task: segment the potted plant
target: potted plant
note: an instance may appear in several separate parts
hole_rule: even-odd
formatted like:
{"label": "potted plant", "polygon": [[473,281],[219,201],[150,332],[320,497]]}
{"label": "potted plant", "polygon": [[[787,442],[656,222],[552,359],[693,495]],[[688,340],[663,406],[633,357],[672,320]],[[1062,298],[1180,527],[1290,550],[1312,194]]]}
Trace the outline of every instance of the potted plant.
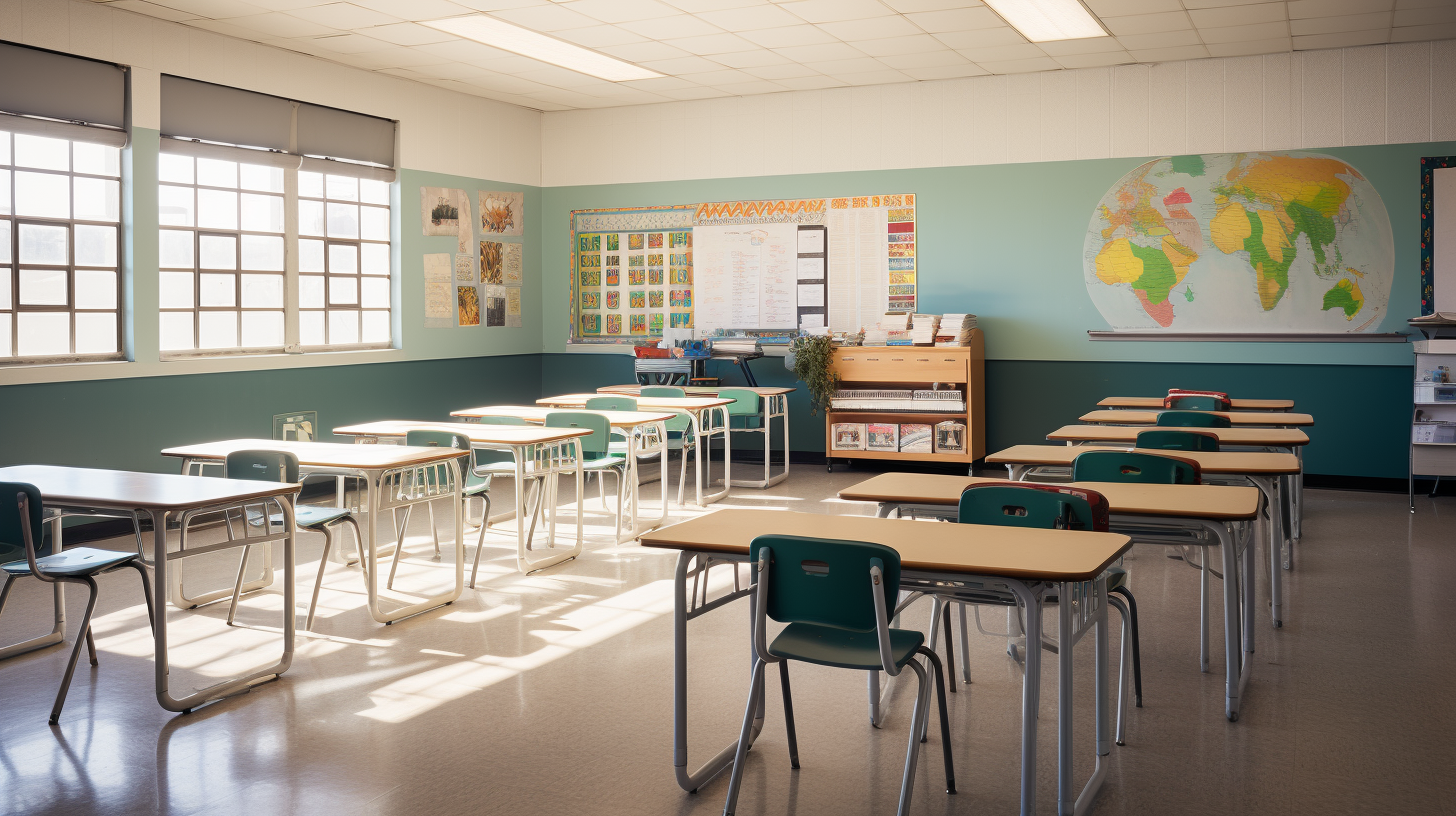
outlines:
{"label": "potted plant", "polygon": [[822,408],[827,412],[831,404],[831,400],[840,383],[840,377],[832,369],[834,341],[828,336],[798,336],[791,342],[789,352],[792,362],[790,367],[797,378],[804,382],[810,396],[811,416]]}

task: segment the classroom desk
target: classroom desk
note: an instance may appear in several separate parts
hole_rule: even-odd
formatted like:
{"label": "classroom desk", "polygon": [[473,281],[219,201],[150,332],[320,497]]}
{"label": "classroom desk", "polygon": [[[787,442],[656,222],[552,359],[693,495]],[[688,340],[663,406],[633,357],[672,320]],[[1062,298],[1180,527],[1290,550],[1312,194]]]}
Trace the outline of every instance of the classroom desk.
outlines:
{"label": "classroom desk", "polygon": [[[760,416],[765,431],[764,448],[764,472],[762,480],[731,480],[730,485],[757,488],[770,487],[786,479],[790,469],[789,421],[787,407],[787,395],[797,389],[784,387],[740,387],[736,389],[755,392],[762,398]],[[775,476],[770,476],[771,424],[775,417],[780,418],[783,432],[783,471]],[[596,391],[600,394],[612,394],[639,398],[642,385],[603,386]],[[683,386],[683,390],[688,397],[706,397],[717,398],[722,387]]]}
{"label": "classroom desk", "polygon": [[[628,443],[626,486],[624,500],[630,505],[630,528],[623,533],[620,512],[617,517],[616,543],[623,543],[636,538],[641,532],[658,527],[666,522],[668,513],[666,468],[667,440],[666,421],[672,418],[673,414],[661,411],[591,411],[605,417],[611,427],[623,431]],[[661,481],[661,512],[659,517],[644,522],[639,519],[640,475],[638,457],[658,453],[664,465]],[[484,406],[454,411],[451,416],[477,418],[487,416],[503,416],[516,417],[531,423],[544,423],[548,415],[560,409],[534,406]],[[585,512],[585,497],[579,486],[577,497],[579,512]]]}
{"label": "classroom desk", "polygon": [[[1224,574],[1224,620],[1226,655],[1226,717],[1235,722],[1251,668],[1249,658],[1254,650],[1254,562],[1247,546],[1252,523],[1260,513],[1262,494],[1255,487],[1074,482],[1067,485],[1097,491],[1109,501],[1111,532],[1129,535],[1135,543],[1152,543],[1175,546],[1192,544],[1203,548],[1200,588],[1200,671],[1208,671],[1209,587],[1207,565],[1207,544],[1216,542],[1222,554]],[[879,518],[892,513],[957,521],[961,492],[975,484],[1005,484],[1005,480],[968,476],[886,472],[838,492],[840,500],[877,502]],[[963,619],[961,653],[963,673],[969,677],[968,643]],[[1236,647],[1242,638],[1242,654]]]}
{"label": "classroom desk", "polygon": [[[1107,686],[1108,650],[1105,571],[1131,546],[1130,538],[1118,534],[967,525],[933,524],[887,519],[730,507],[652,532],[642,539],[643,546],[680,550],[674,580],[674,764],[678,785],[691,793],[731,765],[738,743],[732,743],[696,771],[688,771],[687,625],[690,620],[748,595],[753,587],[741,588],[707,601],[707,570],[714,565],[746,562],[751,541],[762,534],[798,535],[873,542],[893,547],[902,555],[901,589],[964,596],[970,602],[987,603],[993,597],[1025,604],[1029,641],[1040,642],[1043,598],[1059,594],[1058,812],[1083,814],[1105,780],[1110,749]],[[1093,773],[1080,794],[1074,794],[1072,771],[1073,647],[1087,631],[1095,632],[1096,761]],[[1041,648],[1027,648],[1023,682],[1021,814],[1030,816],[1036,812],[1036,724],[1039,708]],[[760,733],[764,719],[764,703],[760,696],[750,741]],[[878,702],[878,680],[871,674],[872,709]],[[701,604],[697,586],[703,581]]]}
{"label": "classroom desk", "polygon": [[[150,560],[138,547],[143,563],[153,569],[155,697],[164,709],[184,713],[207,702],[234,695],[282,675],[290,666],[294,651],[295,627],[295,542],[294,501],[301,488],[299,484],[210,478],[40,465],[0,467],[0,481],[31,483],[40,491],[46,509],[67,512],[113,511],[150,517],[154,544]],[[176,698],[169,689],[169,657],[166,607],[169,563],[186,558],[255,544],[270,547],[273,541],[283,541],[284,556],[283,651],[277,663],[225,680]],[[188,525],[196,516],[276,503],[284,520],[282,531],[253,530],[245,523],[242,537],[187,549]],[[179,550],[170,551],[167,539],[168,519],[175,519],[180,527]]]}
{"label": "classroom desk", "polygon": [[[300,472],[359,477],[366,485],[364,509],[365,553],[369,563],[365,577],[368,610],[375,621],[386,625],[451,603],[463,593],[464,584],[463,514],[461,508],[462,478],[459,459],[470,452],[450,448],[364,445],[255,439],[238,439],[167,448],[162,455],[181,459],[184,476],[202,465],[224,463],[229,453],[244,450],[273,450],[291,452],[299,459]],[[435,501],[449,497],[455,518],[454,533],[455,560],[453,589],[385,613],[379,606],[377,523],[381,512]],[[403,557],[404,530],[397,530],[395,559]]]}
{"label": "classroom desk", "polygon": [[[1236,451],[1200,452],[1135,449],[1139,452],[1157,455],[1170,455],[1197,462],[1204,474],[1243,477],[1263,492],[1268,508],[1280,507],[1285,480],[1301,472],[1301,464],[1297,457],[1288,453]],[[1075,457],[1087,449],[1082,447],[1049,445],[1019,445],[986,456],[986,464],[1004,464],[1012,480],[1023,480],[1033,468],[1045,467],[1070,468]],[[1282,530],[1282,514],[1271,510],[1269,514],[1268,546],[1270,565],[1271,618],[1274,628],[1282,627],[1282,572],[1280,568],[1286,538]]]}
{"label": "classroom desk", "polygon": [[[1210,413],[1228,418],[1233,427],[1265,427],[1280,428],[1310,426],[1315,424],[1311,414],[1291,412],[1216,411],[1199,413]],[[1139,426],[1155,426],[1160,411],[1123,410],[1094,410],[1078,418],[1081,423]],[[1170,429],[1187,430],[1206,430],[1201,428],[1189,428],[1181,426],[1166,426]]]}
{"label": "classroom desk", "polygon": [[[1232,411],[1286,411],[1294,409],[1295,401],[1286,399],[1246,399],[1230,398]],[[1164,408],[1164,397],[1107,397],[1098,402],[1098,407],[1113,408],[1146,409],[1160,410]]]}
{"label": "classroom desk", "polygon": [[[727,408],[734,400],[714,397],[668,398],[645,398],[637,397],[638,409],[649,411],[669,411],[689,418],[696,442],[694,454],[696,505],[705,506],[726,497],[731,486],[731,438]],[[710,448],[713,436],[721,436],[724,442],[725,456],[724,490],[704,498],[703,493],[703,479],[707,469],[704,465],[704,455]],[[568,394],[536,400],[537,404],[566,409],[583,409],[587,400],[600,396],[599,394]],[[666,454],[663,458],[663,479],[666,480]]]}
{"label": "classroom desk", "polygon": [[462,434],[470,440],[472,448],[509,451],[514,458],[515,517],[518,521],[518,567],[522,573],[530,573],[577,557],[583,549],[583,514],[578,512],[576,542],[572,549],[540,558],[530,558],[530,529],[526,522],[525,506],[526,478],[543,478],[543,486],[538,503],[550,501],[551,513],[548,536],[549,546],[554,548],[556,505],[554,498],[554,478],[548,490],[544,477],[554,477],[564,472],[575,472],[576,495],[581,497],[583,489],[583,471],[574,446],[562,443],[591,434],[589,430],[580,429],[393,420],[383,420],[332,429],[335,435],[352,436],[359,444],[376,443],[381,439],[402,440],[412,431],[433,431]]}

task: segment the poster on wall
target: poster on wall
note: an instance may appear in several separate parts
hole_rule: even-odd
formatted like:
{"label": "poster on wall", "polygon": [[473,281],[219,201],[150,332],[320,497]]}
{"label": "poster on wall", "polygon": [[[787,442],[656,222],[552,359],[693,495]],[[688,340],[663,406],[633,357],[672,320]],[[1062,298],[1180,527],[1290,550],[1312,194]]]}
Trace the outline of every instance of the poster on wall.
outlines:
{"label": "poster on wall", "polygon": [[459,236],[461,229],[460,209],[459,204],[464,195],[464,191],[450,188],[432,187],[421,187],[421,211],[423,232],[424,236]]}
{"label": "poster on wall", "polygon": [[494,285],[485,286],[485,314],[487,327],[502,327],[506,325],[506,287]]}
{"label": "poster on wall", "polygon": [[523,235],[524,221],[523,207],[524,201],[524,192],[478,192],[482,232],[491,235],[519,236]]}
{"label": "poster on wall", "polygon": [[504,244],[503,274],[502,275],[504,284],[508,286],[521,286],[523,282],[523,246],[518,243]]}
{"label": "poster on wall", "polygon": [[470,253],[473,249],[473,225],[474,221],[471,214],[470,199],[465,190],[457,190],[459,225],[458,234],[458,253]]}
{"label": "poster on wall", "polygon": [[466,254],[460,254],[455,256],[454,260],[455,278],[457,282],[466,283],[475,283],[474,259],[472,255]]}
{"label": "poster on wall", "polygon": [[479,241],[480,255],[480,282],[489,285],[499,285],[504,283],[504,263],[505,245],[499,242],[487,241]]}
{"label": "poster on wall", "polygon": [[454,326],[454,307],[452,295],[451,270],[451,256],[445,253],[423,255],[423,275],[425,291],[424,306],[424,328],[449,328]]}
{"label": "poster on wall", "polygon": [[479,296],[477,288],[473,286],[456,286],[457,295],[458,326],[478,326],[481,322],[481,313]]}

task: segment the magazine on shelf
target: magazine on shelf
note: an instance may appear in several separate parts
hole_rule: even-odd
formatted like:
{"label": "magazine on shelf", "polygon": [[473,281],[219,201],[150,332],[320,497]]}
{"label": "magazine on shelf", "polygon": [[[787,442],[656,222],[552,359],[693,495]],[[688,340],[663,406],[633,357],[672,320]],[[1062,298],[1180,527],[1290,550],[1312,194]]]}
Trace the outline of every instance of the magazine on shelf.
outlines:
{"label": "magazine on shelf", "polygon": [[899,450],[899,443],[898,434],[899,428],[898,424],[867,423],[866,450],[895,452]]}
{"label": "magazine on shelf", "polygon": [[832,450],[865,450],[866,425],[862,423],[835,423],[832,427]]}
{"label": "magazine on shelf", "polygon": [[901,424],[900,429],[900,451],[906,453],[932,453],[932,426],[928,424]]}
{"label": "magazine on shelf", "polygon": [[935,424],[934,447],[934,453],[965,453],[965,439],[966,425],[959,423],[947,421]]}

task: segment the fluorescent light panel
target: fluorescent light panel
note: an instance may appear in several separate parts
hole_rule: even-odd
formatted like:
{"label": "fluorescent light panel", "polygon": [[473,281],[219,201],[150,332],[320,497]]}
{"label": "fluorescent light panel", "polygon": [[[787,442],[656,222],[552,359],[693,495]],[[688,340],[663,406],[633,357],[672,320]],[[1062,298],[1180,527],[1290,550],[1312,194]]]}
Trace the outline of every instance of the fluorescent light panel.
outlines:
{"label": "fluorescent light panel", "polygon": [[422,22],[425,26],[577,72],[615,82],[663,77],[660,73],[485,15],[470,15]]}
{"label": "fluorescent light panel", "polygon": [[1108,36],[1098,21],[1078,0],[983,0],[1009,24],[1033,42],[1043,42]]}

